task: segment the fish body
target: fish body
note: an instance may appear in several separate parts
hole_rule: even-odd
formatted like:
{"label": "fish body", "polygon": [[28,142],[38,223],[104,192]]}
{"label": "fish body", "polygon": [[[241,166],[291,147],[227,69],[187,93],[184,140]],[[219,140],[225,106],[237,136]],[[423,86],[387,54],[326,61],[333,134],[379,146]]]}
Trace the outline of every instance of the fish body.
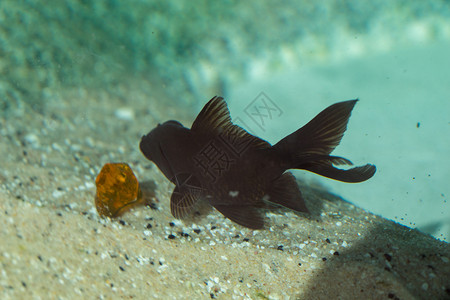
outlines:
{"label": "fish body", "polygon": [[232,123],[226,103],[222,97],[213,97],[204,107],[193,123],[190,129],[173,120],[160,124],[141,139],[140,148],[145,157],[154,162],[163,173],[175,186],[171,199],[171,212],[175,218],[184,218],[192,209],[198,200],[204,199],[226,217],[239,224],[252,229],[260,229],[265,225],[260,209],[268,204],[279,205],[301,212],[309,212],[294,177],[287,169],[304,169],[337,180],[348,182],[359,182],[369,179],[375,173],[376,167],[370,164],[345,170],[334,167],[334,165],[351,165],[350,160],[329,155],[339,143],[346,129],[348,119],[357,100],[344,101],[330,106],[304,126],[273,145],[249,133],[242,128]]}

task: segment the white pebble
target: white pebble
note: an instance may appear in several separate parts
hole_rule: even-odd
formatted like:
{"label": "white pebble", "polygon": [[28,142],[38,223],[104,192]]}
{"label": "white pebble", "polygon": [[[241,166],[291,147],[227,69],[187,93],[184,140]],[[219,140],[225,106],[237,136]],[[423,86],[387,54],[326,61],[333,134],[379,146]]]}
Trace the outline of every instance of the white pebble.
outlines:
{"label": "white pebble", "polygon": [[133,110],[131,108],[127,107],[124,107],[117,109],[114,113],[117,118],[122,120],[129,121],[133,120],[135,118],[135,114]]}
{"label": "white pebble", "polygon": [[26,135],[25,134],[24,140],[34,148],[38,146],[39,146],[39,137],[34,134],[30,133]]}
{"label": "white pebble", "polygon": [[90,181],[86,181],[85,183],[85,187],[88,189],[94,188],[95,187],[94,183]]}
{"label": "white pebble", "polygon": [[53,150],[63,153],[64,151],[62,147],[57,143],[51,143],[53,144],[51,146]]}
{"label": "white pebble", "polygon": [[52,195],[54,198],[58,198],[62,196],[64,193],[64,192],[58,190],[54,190],[52,194]]}

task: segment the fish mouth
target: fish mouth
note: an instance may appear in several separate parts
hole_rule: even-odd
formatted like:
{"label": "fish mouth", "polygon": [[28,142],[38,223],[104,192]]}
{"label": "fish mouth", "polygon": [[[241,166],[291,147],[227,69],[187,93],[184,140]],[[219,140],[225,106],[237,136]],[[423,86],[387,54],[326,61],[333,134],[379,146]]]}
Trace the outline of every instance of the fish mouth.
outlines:
{"label": "fish mouth", "polygon": [[150,144],[151,146],[150,140],[149,142],[150,137],[150,133],[146,134],[148,135],[143,135],[139,144],[139,146],[140,150],[147,159],[152,160],[150,153],[151,153]]}

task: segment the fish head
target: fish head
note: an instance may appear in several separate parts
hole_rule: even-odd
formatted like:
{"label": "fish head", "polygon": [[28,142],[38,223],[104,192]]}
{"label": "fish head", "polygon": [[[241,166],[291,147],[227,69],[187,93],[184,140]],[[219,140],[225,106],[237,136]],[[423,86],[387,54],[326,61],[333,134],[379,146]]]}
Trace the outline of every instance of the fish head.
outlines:
{"label": "fish head", "polygon": [[177,165],[172,166],[171,164],[174,156],[186,146],[186,140],[189,135],[189,129],[183,126],[180,122],[174,120],[170,120],[160,124],[159,124],[147,134],[142,137],[140,143],[140,149],[144,156],[156,164],[161,171],[165,174],[168,179],[172,179],[176,173]]}
{"label": "fish head", "polygon": [[165,145],[170,147],[177,135],[179,135],[181,130],[182,131],[188,130],[179,122],[174,120],[170,120],[163,123],[164,124],[159,124],[147,134],[142,137],[140,143],[140,149],[146,158],[158,164],[162,155],[161,152]]}

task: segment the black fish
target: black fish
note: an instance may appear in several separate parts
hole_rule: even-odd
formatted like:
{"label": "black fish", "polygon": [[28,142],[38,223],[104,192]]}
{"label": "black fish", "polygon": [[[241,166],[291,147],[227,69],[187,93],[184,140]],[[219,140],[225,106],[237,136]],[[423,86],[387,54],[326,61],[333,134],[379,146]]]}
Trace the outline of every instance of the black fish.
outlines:
{"label": "black fish", "polygon": [[294,177],[287,169],[302,169],[343,182],[360,182],[371,178],[376,170],[375,166],[370,164],[345,170],[336,168],[332,165],[353,165],[348,159],[330,155],[343,137],[352,109],[358,100],[345,101],[329,106],[304,126],[281,140],[272,146],[267,142],[250,134],[242,128],[232,123],[226,103],[222,97],[213,97],[204,107],[193,123],[190,130],[180,123],[172,120],[159,125],[141,139],[140,148],[145,157],[154,162],[169,180],[175,185],[170,204],[172,215],[177,218],[183,218],[190,212],[199,199],[205,199],[226,217],[239,224],[252,229],[263,228],[264,222],[260,208],[270,204],[280,205],[296,211],[309,212]]}

